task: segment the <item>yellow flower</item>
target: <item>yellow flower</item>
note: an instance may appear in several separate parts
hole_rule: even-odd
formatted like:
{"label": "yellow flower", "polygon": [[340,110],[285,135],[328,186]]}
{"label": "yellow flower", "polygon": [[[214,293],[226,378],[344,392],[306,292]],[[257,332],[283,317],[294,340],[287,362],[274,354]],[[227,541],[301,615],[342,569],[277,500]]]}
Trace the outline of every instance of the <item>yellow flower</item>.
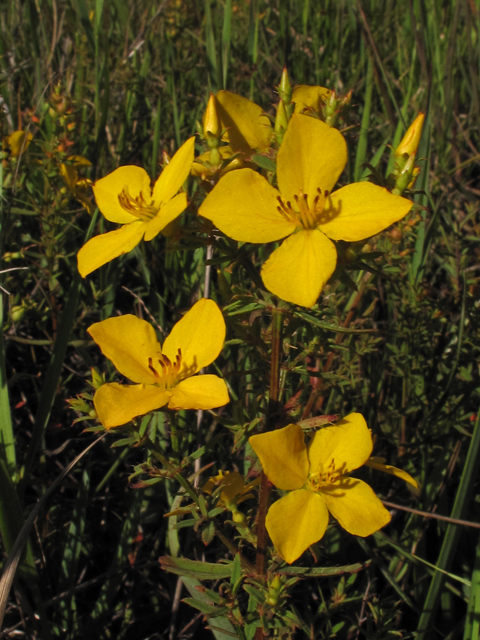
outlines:
{"label": "yellow flower", "polygon": [[187,197],[184,192],[176,195],[189,175],[193,160],[194,146],[194,137],[184,143],[161,173],[152,190],[150,184],[150,178],[144,169],[136,166],[123,166],[96,182],[93,189],[98,207],[107,220],[122,224],[120,229],[94,237],[78,253],[78,270],[83,277],[122,254],[129,252],[143,239],[149,242],[166,226],[183,212],[187,205]]}
{"label": "yellow flower", "polygon": [[125,424],[134,418],[167,405],[169,409],[210,409],[222,406],[230,402],[225,381],[214,375],[194,375],[216,359],[222,349],[225,337],[225,323],[220,309],[213,300],[203,299],[195,304],[173,328],[162,347],[158,343],[154,328],[147,322],[132,315],[113,317],[93,325],[87,330],[106,357],[110,359],[121,374],[134,381],[136,385],[124,385],[116,383],[103,384],[96,392],[94,402],[99,419],[107,429]]}
{"label": "yellow flower", "polygon": [[210,478],[205,484],[202,489],[205,493],[209,494],[213,493],[215,487],[221,485],[222,489],[219,501],[219,504],[225,506],[228,510],[232,512],[232,520],[238,524],[243,524],[245,521],[245,516],[242,512],[238,510],[238,504],[253,497],[251,490],[260,484],[261,478],[257,478],[247,485],[244,479],[238,472],[226,472],[224,475],[221,470],[219,475]]}
{"label": "yellow flower", "polygon": [[[316,433],[307,448],[300,425],[291,424],[282,429],[250,437],[249,441],[261,461],[266,476],[278,488],[289,492],[270,507],[266,519],[267,530],[281,557],[288,563],[292,563],[310,546],[322,538],[327,527],[330,512],[344,529],[354,535],[365,537],[375,532],[388,523],[391,517],[371,488],[363,481],[349,477],[350,472],[367,463],[373,446],[370,432],[362,415],[355,412],[333,426],[324,428]],[[402,478],[416,487],[416,481],[403,471],[397,470]]]}
{"label": "yellow flower", "polygon": [[346,164],[347,152],[345,140],[339,131],[314,118],[294,113],[277,156],[277,175],[279,190],[275,189],[259,173],[247,168],[232,172],[222,177],[200,207],[199,213],[210,220],[229,237],[243,242],[266,243],[287,238],[262,267],[262,279],[267,289],[284,300],[307,307],[314,305],[324,285],[335,270],[337,258],[336,248],[332,240],[359,241],[374,235],[404,217],[410,210],[412,202],[368,182],[355,183],[331,192]]}
{"label": "yellow flower", "polygon": [[214,491],[215,487],[222,485],[220,501],[228,507],[239,503],[252,497],[251,490],[260,484],[260,477],[247,484],[241,474],[235,471],[222,473],[221,470],[219,474],[208,479],[202,489],[205,493],[210,494]]}

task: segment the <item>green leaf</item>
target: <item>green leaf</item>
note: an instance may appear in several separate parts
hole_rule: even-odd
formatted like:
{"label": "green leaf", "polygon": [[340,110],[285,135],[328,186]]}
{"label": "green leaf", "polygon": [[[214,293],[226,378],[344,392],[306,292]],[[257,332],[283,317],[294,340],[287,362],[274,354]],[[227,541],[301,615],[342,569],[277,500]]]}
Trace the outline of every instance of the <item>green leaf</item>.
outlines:
{"label": "green leaf", "polygon": [[290,566],[277,571],[281,574],[303,577],[336,576],[346,573],[355,573],[364,569],[371,564],[371,561],[367,561],[363,563],[358,563],[336,567],[316,567],[312,568],[304,567],[294,567]]}
{"label": "green leaf", "polygon": [[[229,640],[232,638],[238,638],[238,637],[233,626],[226,617],[215,617],[211,624],[210,628],[216,639],[217,640]],[[192,599],[198,604],[200,603],[211,606],[208,596],[199,589],[203,585],[192,577],[184,577],[182,580],[185,586],[192,596]],[[220,609],[216,606],[215,613],[219,613]],[[185,601],[191,604],[190,599],[185,599]]]}
{"label": "green leaf", "polygon": [[266,156],[258,154],[253,154],[250,159],[257,164],[261,168],[271,172],[276,172],[276,166],[275,162]]}
{"label": "green leaf", "polygon": [[206,579],[215,580],[231,577],[233,569],[233,563],[229,562],[225,564],[218,564],[191,560],[184,558],[175,558],[168,556],[162,556],[159,560],[163,569],[174,574],[194,578],[198,580],[202,580]]}

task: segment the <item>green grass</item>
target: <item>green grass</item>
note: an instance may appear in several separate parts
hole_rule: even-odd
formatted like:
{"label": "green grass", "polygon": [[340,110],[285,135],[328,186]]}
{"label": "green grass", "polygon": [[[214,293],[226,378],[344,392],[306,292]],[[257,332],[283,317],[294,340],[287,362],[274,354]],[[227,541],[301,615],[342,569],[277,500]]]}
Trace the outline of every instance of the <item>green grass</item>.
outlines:
{"label": "green grass", "polygon": [[[156,179],[166,152],[170,156],[197,129],[210,91],[226,88],[251,98],[273,117],[277,85],[285,63],[295,84],[322,84],[342,94],[353,89],[346,181],[365,178],[367,162],[385,177],[391,170],[390,152],[420,109],[428,114],[418,158],[422,167],[416,195],[418,221],[413,227],[403,226],[401,239],[384,233],[373,248],[385,253],[372,276],[367,261],[352,264],[358,293],[339,280],[326,287],[318,311],[290,319],[284,335],[281,404],[297,395],[298,404],[286,419],[297,420],[308,403],[315,416],[361,411],[377,439],[375,452],[418,477],[422,488],[414,495],[397,481],[368,474],[368,480],[389,502],[479,522],[478,485],[472,461],[479,402],[479,248],[480,7],[476,2],[398,1],[209,0],[123,3],[118,0],[7,2],[0,25],[0,123],[2,138],[21,127],[35,136],[22,158],[4,158],[0,180],[0,269],[26,268],[1,274],[3,346],[0,342],[0,531],[6,553],[11,550],[12,538],[60,472],[93,440],[64,401],[90,389],[86,382],[94,365],[113,381],[115,373],[85,332],[92,322],[121,313],[150,314],[167,332],[203,289],[207,239],[189,214],[185,217],[195,230],[178,241],[160,236],[83,280],[77,276],[75,255],[88,236],[112,228],[101,216],[92,218],[66,188],[57,163],[72,155],[84,155],[93,165],[79,173],[94,180],[123,164],[140,164]],[[208,548],[190,527],[171,531],[163,514],[181,503],[174,479],[134,489],[127,477],[141,465],[154,467],[155,455],[169,441],[168,426],[160,413],[148,425],[152,448],[111,446],[131,433],[117,430],[86,454],[42,508],[6,610],[4,629],[18,628],[27,638],[175,638],[191,620],[184,637],[212,637],[193,610],[175,602],[176,577],[161,570],[158,557],[187,548],[190,558],[214,560],[226,552],[217,538]],[[350,626],[360,625],[357,637],[453,639],[478,635],[478,533],[397,510],[385,536],[358,541],[332,527],[318,548],[320,566],[342,565],[374,559],[368,569],[351,576],[307,579],[293,589],[291,601],[303,623],[297,637],[322,638],[345,637]],[[236,399],[217,419],[204,416],[206,447],[202,465],[221,459],[244,469],[241,446],[262,415],[268,378],[269,318],[234,294],[251,281],[266,255],[221,239],[216,246],[212,295],[226,310],[228,344],[219,365]],[[180,414],[178,426],[194,451],[196,416]],[[374,329],[373,333],[341,334],[326,327],[347,322],[350,329]],[[447,571],[463,583],[410,559],[412,555]],[[194,578],[181,595],[192,595]],[[33,556],[35,578],[27,577]],[[245,345],[247,324],[254,334]]]}

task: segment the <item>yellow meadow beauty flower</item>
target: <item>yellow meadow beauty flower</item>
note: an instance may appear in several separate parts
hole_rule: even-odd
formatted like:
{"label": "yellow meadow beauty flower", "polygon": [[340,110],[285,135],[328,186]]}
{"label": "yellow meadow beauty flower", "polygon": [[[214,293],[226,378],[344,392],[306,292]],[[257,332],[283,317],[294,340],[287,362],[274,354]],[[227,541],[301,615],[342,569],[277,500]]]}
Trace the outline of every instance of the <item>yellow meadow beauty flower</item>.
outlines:
{"label": "yellow meadow beauty flower", "polygon": [[93,189],[98,207],[106,219],[122,225],[119,229],[94,237],[82,247],[77,256],[79,272],[83,277],[117,257],[132,250],[141,240],[150,241],[166,226],[183,212],[187,205],[187,197],[185,193],[177,194],[190,173],[194,152],[194,137],[185,142],[162,172],[152,190],[149,176],[144,169],[136,166],[123,166],[95,183]]}
{"label": "yellow meadow beauty flower", "polygon": [[347,152],[345,140],[339,131],[314,118],[298,114],[293,114],[277,157],[277,170],[278,190],[271,186],[263,176],[249,168],[240,169],[222,177],[200,207],[199,213],[210,220],[229,237],[244,242],[263,243],[286,239],[263,266],[261,275],[267,289],[284,300],[307,307],[314,305],[324,285],[335,270],[337,257],[334,241],[342,240],[355,242],[372,236],[404,217],[412,207],[412,202],[368,182],[355,183],[331,192],[346,164]]}
{"label": "yellow meadow beauty flower", "polygon": [[261,478],[259,477],[247,484],[239,472],[224,472],[220,471],[219,475],[211,477],[205,484],[202,489],[206,494],[212,494],[217,486],[221,486],[222,490],[218,504],[225,506],[228,510],[232,512],[232,518],[235,523],[242,524],[245,520],[245,515],[238,510],[238,504],[253,497],[252,490],[260,484]]}
{"label": "yellow meadow beauty flower", "polygon": [[154,328],[147,322],[132,315],[113,317],[91,326],[88,331],[106,357],[110,359],[120,373],[137,384],[131,385],[108,383],[101,386],[94,395],[94,403],[99,419],[107,429],[125,424],[134,418],[167,405],[169,409],[210,409],[222,406],[230,401],[225,381],[215,375],[194,375],[213,362],[221,351],[225,338],[225,323],[220,309],[213,300],[203,299],[196,303],[174,327],[161,348],[157,339]]}
{"label": "yellow meadow beauty flower", "polygon": [[211,494],[217,486],[222,486],[220,501],[228,507],[233,504],[237,504],[252,497],[251,490],[260,484],[260,477],[247,484],[241,474],[235,471],[231,472],[225,472],[224,474],[221,470],[219,474],[208,479],[202,489],[206,494]]}
{"label": "yellow meadow beauty flower", "polygon": [[[328,525],[329,511],[344,529],[354,535],[365,537],[375,532],[387,524],[391,518],[390,514],[369,486],[363,481],[349,477],[350,473],[368,462],[373,446],[371,434],[362,415],[355,412],[334,425],[317,431],[307,448],[300,425],[291,424],[282,429],[250,437],[249,441],[261,461],[266,476],[278,488],[289,492],[270,507],[266,519],[267,530],[281,557],[288,563],[292,563],[310,546],[322,538]],[[416,487],[418,483],[405,472],[396,469],[398,475]],[[393,467],[389,467],[387,472],[392,473]],[[383,466],[378,463],[369,466]]]}

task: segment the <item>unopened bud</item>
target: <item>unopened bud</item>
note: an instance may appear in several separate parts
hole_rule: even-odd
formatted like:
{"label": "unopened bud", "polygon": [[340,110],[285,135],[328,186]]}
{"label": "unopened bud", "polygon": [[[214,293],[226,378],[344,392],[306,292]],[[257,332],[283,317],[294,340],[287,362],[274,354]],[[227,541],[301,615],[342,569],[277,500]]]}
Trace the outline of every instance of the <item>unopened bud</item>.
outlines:
{"label": "unopened bud", "polygon": [[237,510],[232,511],[232,519],[235,523],[239,524],[243,524],[245,521],[245,515],[237,509]]}
{"label": "unopened bud", "polygon": [[[402,170],[397,174],[396,178],[395,187],[392,192],[393,194],[397,195],[401,195],[407,189],[409,185],[412,181],[414,174],[415,164],[415,153],[409,156]],[[418,175],[418,173],[414,176]]]}
{"label": "unopened bud", "polygon": [[426,114],[420,113],[419,114],[410,126],[407,131],[395,152],[395,156],[402,156],[405,154],[409,156],[416,153],[418,148],[422,132],[423,125]]}
{"label": "unopened bud", "polygon": [[24,318],[26,310],[24,306],[18,305],[14,305],[11,309],[11,318],[13,322],[14,323],[18,323]]}
{"label": "unopened bud", "polygon": [[103,375],[98,372],[95,368],[91,368],[92,380],[92,386],[96,389],[100,388],[105,382]]}
{"label": "unopened bud", "polygon": [[288,68],[284,67],[280,83],[278,87],[278,91],[280,98],[284,103],[285,106],[289,106],[292,98],[292,89],[287,69]]}
{"label": "unopened bud", "polygon": [[279,144],[283,141],[283,137],[288,126],[288,118],[287,114],[283,100],[280,100],[277,106],[277,110],[274,129],[278,144]]}
{"label": "unopened bud", "polygon": [[215,96],[211,93],[210,95],[205,113],[203,126],[204,132],[205,137],[212,136],[216,138],[220,138],[222,132],[220,120],[217,109],[216,100]]}
{"label": "unopened bud", "polygon": [[268,595],[266,601],[269,605],[273,606],[277,605],[280,597],[281,592],[283,587],[283,583],[281,577],[276,573],[271,581],[268,586]]}
{"label": "unopened bud", "polygon": [[336,94],[337,93],[333,90],[330,95],[327,99],[324,108],[325,122],[328,126],[333,127],[335,126],[338,120],[339,112],[339,105],[340,101]]}

